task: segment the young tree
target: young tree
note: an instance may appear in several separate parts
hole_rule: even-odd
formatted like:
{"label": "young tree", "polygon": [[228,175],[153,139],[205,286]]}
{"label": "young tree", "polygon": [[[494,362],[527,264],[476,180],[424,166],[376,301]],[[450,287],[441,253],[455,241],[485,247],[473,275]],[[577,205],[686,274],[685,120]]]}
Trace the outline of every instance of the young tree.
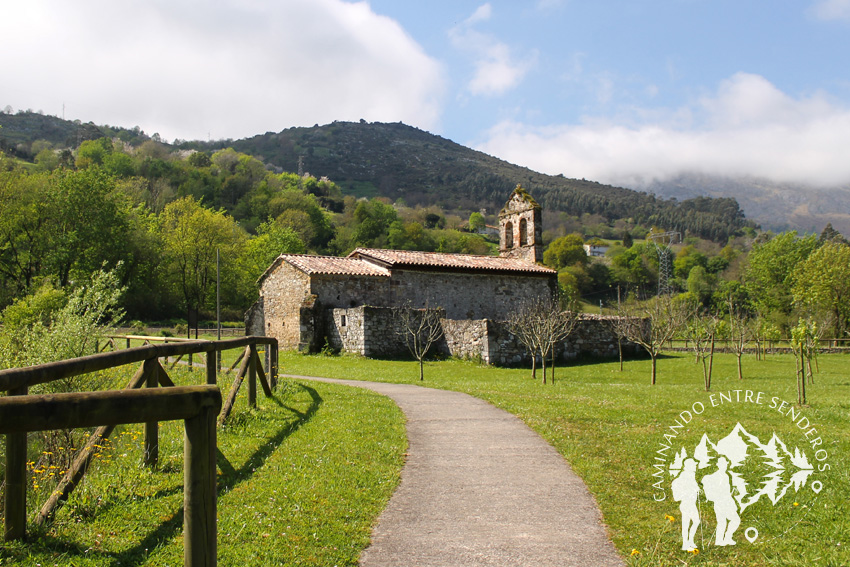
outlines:
{"label": "young tree", "polygon": [[743,379],[742,366],[742,356],[754,334],[754,328],[746,304],[736,300],[731,294],[726,301],[726,309],[728,313],[728,330],[727,330],[730,346],[737,359],[737,369],[739,381]]}
{"label": "young tree", "polygon": [[423,309],[413,308],[409,302],[394,312],[397,319],[396,332],[402,335],[410,352],[419,364],[419,380],[424,381],[424,359],[431,348],[443,334],[441,320],[443,316],[443,310],[439,308],[430,308],[426,305]]}
{"label": "young tree", "polygon": [[685,328],[686,335],[691,342],[692,348],[695,354],[696,362],[702,364],[704,379],[705,390],[710,391],[716,338],[720,321],[717,316],[712,313],[704,312],[698,308],[693,310],[688,318]]}
{"label": "young tree", "polygon": [[618,314],[622,321],[622,329],[626,338],[644,348],[651,358],[651,385],[656,384],[657,364],[657,357],[661,352],[665,343],[671,340],[676,333],[682,328],[686,319],[685,310],[681,304],[676,302],[669,296],[664,295],[639,303],[623,304],[620,308]]}
{"label": "young tree", "polygon": [[792,350],[795,356],[796,378],[798,397],[798,404],[803,405],[807,403],[806,382],[806,363],[809,362],[809,370],[811,366],[810,354],[812,351],[810,344],[815,333],[811,322],[800,319],[797,325],[791,329],[791,342]]}
{"label": "young tree", "polygon": [[[549,296],[526,299],[508,317],[508,328],[528,350],[532,358],[532,376],[536,378],[536,358],[540,357],[543,374],[543,383],[547,384],[546,360],[547,356],[554,356],[558,344],[564,340],[572,331],[577,324],[578,316],[571,302],[564,308]],[[554,364],[551,378],[554,385]]]}

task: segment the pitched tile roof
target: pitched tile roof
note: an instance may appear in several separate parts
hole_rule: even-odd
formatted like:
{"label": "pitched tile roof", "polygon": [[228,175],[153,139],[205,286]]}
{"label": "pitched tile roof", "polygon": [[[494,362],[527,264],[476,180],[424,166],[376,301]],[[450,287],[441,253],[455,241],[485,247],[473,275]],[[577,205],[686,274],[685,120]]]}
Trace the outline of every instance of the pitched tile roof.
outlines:
{"label": "pitched tile roof", "polygon": [[262,283],[284,260],[307,274],[346,275],[354,275],[384,277],[390,277],[390,271],[372,263],[357,259],[326,256],[291,254],[282,254],[277,258],[258,280],[258,285]]}
{"label": "pitched tile roof", "polygon": [[356,258],[309,255],[285,254],[280,256],[280,259],[288,262],[307,274],[359,275],[388,277],[390,274],[389,270],[368,262]]}
{"label": "pitched tile roof", "polygon": [[515,258],[447,253],[391,250],[381,249],[358,248],[349,254],[348,258],[366,260],[391,269],[395,267],[413,267],[432,268],[450,270],[512,272],[530,274],[550,275],[555,274],[555,270],[527,261]]}

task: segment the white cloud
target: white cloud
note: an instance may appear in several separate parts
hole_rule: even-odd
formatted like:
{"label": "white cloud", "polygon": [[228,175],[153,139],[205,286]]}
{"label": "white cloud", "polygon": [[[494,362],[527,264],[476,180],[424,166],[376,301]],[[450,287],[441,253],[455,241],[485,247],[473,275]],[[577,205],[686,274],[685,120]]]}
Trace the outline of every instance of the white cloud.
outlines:
{"label": "white cloud", "polygon": [[8,5],[0,22],[0,46],[3,52],[22,54],[0,60],[4,105],[38,108],[57,115],[66,102],[69,117],[127,126],[139,125],[149,133],[157,131],[167,138],[241,137],[292,126],[343,120],[400,121],[431,130],[439,126],[445,82],[443,67],[429,56],[394,20],[375,14],[366,2],[352,3],[339,0],[225,0],[209,3],[192,0],[131,0],[117,3],[100,0],[78,3],[55,0],[32,0]]}
{"label": "white cloud", "polygon": [[490,96],[503,94],[519,85],[525,75],[536,63],[538,53],[532,52],[521,58],[514,55],[511,48],[491,35],[480,32],[473,28],[474,24],[491,19],[492,9],[489,3],[481,6],[462,24],[449,30],[449,36],[454,47],[468,54],[473,60],[474,72],[466,87],[470,94]]}
{"label": "white cloud", "polygon": [[813,5],[812,10],[817,18],[824,20],[850,20],[850,0],[820,0]]}
{"label": "white cloud", "polygon": [[490,3],[485,3],[477,8],[476,11],[464,22],[468,25],[471,25],[480,21],[485,21],[489,20],[492,16],[492,7]]}
{"label": "white cloud", "polygon": [[740,73],[723,82],[715,93],[684,107],[665,111],[633,109],[634,120],[627,126],[625,120],[584,119],[581,124],[534,127],[517,122],[503,122],[490,130],[485,141],[476,146],[483,151],[543,172],[630,186],[639,186],[654,179],[665,180],[685,172],[761,177],[781,182],[794,182],[827,186],[850,183],[850,163],[845,152],[850,145],[850,109],[833,103],[823,93],[795,99],[781,91],[761,76]]}

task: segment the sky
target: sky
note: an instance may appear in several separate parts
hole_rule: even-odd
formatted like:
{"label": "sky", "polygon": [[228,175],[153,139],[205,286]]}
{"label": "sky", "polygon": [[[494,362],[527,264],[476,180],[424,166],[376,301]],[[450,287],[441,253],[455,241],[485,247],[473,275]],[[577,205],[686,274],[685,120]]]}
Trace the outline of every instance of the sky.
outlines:
{"label": "sky", "polygon": [[829,186],[850,184],[850,0],[405,0],[344,1],[340,0],[28,0],[24,2],[3,1],[0,40],[0,108],[29,109],[86,122],[139,128],[167,139],[235,139],[291,127],[359,120],[406,123],[536,171],[634,187],[686,173],[761,177],[774,181]]}

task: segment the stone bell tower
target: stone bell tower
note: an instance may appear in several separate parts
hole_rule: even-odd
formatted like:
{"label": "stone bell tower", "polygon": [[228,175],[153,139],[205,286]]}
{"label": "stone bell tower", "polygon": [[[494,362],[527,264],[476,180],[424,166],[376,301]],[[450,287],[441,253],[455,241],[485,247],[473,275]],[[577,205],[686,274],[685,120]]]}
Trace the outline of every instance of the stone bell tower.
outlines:
{"label": "stone bell tower", "polygon": [[505,205],[499,214],[500,230],[500,256],[505,257],[522,259],[536,263],[542,262],[543,253],[542,246],[542,210],[540,206],[528,192],[518,184]]}

